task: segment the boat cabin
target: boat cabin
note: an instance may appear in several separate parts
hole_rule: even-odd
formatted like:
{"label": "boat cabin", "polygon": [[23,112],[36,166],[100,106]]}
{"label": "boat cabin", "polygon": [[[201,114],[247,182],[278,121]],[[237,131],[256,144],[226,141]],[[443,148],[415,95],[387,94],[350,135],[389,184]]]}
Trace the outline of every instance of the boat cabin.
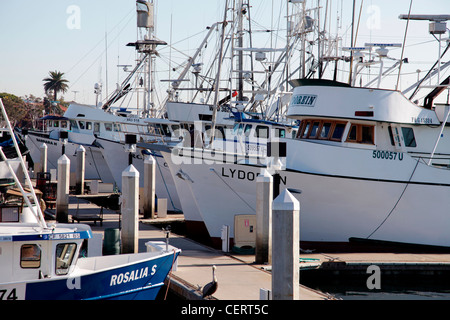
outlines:
{"label": "boat cabin", "polygon": [[55,278],[67,275],[73,271],[71,267],[74,266],[80,254],[84,250],[83,241],[92,237],[90,226],[73,224],[71,225],[58,225],[58,227],[51,226],[47,229],[42,229],[37,223],[0,223],[0,263],[0,283],[35,280],[46,278]]}

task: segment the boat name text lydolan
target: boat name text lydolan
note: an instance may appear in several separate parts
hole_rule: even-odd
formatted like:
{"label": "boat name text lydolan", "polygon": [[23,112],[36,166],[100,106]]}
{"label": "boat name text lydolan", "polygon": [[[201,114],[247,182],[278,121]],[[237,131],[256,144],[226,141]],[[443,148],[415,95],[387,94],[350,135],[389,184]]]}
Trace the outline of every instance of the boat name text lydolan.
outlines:
{"label": "boat name text lydolan", "polygon": [[[255,173],[251,171],[246,172],[242,170],[228,168],[228,170],[226,170],[223,166],[221,172],[221,173],[223,177],[231,178],[233,179],[238,178],[236,179],[242,180],[255,181],[257,177],[258,174]],[[287,178],[286,176],[284,177],[280,176],[280,182],[286,185]]]}
{"label": "boat name text lydolan", "polygon": [[[117,274],[111,276],[110,286],[118,285],[132,281],[138,280],[140,279],[148,276],[148,267],[147,267],[139,269],[129,272],[121,273],[117,275]],[[156,272],[157,265],[153,265],[150,275],[154,275]]]}
{"label": "boat name text lydolan", "polygon": [[415,117],[411,117],[412,121],[413,122],[417,124],[431,124],[433,123],[433,119],[431,118],[425,118]]}
{"label": "boat name text lydolan", "polygon": [[36,138],[36,141],[44,143],[50,145],[57,145],[57,142],[54,142],[38,138]]}
{"label": "boat name text lydolan", "polygon": [[310,107],[314,107],[317,97],[316,95],[296,95],[294,96],[293,96],[291,101],[291,105],[297,105]]}
{"label": "boat name text lydolan", "polygon": [[372,156],[373,158],[377,159],[396,160],[402,161],[403,159],[403,153],[398,153],[398,152],[374,150]]}

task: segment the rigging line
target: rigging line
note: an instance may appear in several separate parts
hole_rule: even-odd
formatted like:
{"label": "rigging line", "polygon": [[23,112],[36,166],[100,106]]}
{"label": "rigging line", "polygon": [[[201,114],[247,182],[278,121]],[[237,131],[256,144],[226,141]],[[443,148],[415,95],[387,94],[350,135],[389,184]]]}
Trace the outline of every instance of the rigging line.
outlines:
{"label": "rigging line", "polygon": [[401,70],[403,65],[404,52],[407,35],[409,26],[411,10],[412,8],[413,0],[411,0],[410,3],[409,11],[408,16],[403,42],[400,63],[398,74],[397,82],[395,90],[398,90],[399,83],[401,74]]}
{"label": "rigging line", "polygon": [[381,223],[366,239],[368,239],[384,224],[391,215],[396,208],[398,204],[402,198],[406,190],[410,183],[415,172],[420,161],[420,157],[418,160],[417,158],[416,164],[412,173],[408,181],[405,186],[405,187],[397,201],[394,206],[386,217]]}
{"label": "rigging line", "polygon": [[210,168],[210,171],[214,172],[219,178],[232,192],[236,194],[236,196],[240,199],[251,209],[256,212],[256,210],[240,196],[224,179],[218,174],[214,168]]}
{"label": "rigging line", "polygon": [[[82,57],[65,73],[69,73],[78,66],[79,63],[83,60],[93,51],[102,43],[104,42],[104,38],[102,38],[97,44]],[[127,15],[112,28],[109,32],[109,33],[116,29],[130,14],[134,12],[134,9],[132,9]],[[125,27],[126,27],[133,17],[132,15],[126,23]],[[122,29],[118,32],[120,33],[124,30]]]}

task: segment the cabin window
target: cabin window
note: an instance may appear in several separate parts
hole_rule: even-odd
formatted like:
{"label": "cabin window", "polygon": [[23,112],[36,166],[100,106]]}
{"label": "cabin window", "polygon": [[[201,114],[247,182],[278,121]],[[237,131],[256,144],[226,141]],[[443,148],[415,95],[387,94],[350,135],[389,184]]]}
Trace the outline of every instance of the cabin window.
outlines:
{"label": "cabin window", "polygon": [[88,130],[92,130],[92,122],[86,122],[86,129]]}
{"label": "cabin window", "polygon": [[120,124],[114,123],[114,131],[116,132],[120,132],[121,131],[121,127]]}
{"label": "cabin window", "polygon": [[41,257],[41,251],[39,246],[35,244],[25,244],[21,246],[20,266],[23,268],[38,268],[40,267]]}
{"label": "cabin window", "polygon": [[302,131],[300,132],[302,132],[302,136],[300,137],[305,138],[308,136],[309,129],[309,125],[310,127],[311,123],[312,122],[308,121],[307,122],[306,121]]}
{"label": "cabin window", "polygon": [[265,126],[257,126],[256,128],[255,135],[257,138],[261,138],[268,139],[269,137],[269,128]]}
{"label": "cabin window", "polygon": [[77,245],[74,243],[61,243],[56,246],[56,262],[55,260],[56,266],[55,271],[57,275],[64,275],[68,273],[69,271],[70,266],[72,263],[76,251]]}
{"label": "cabin window", "polygon": [[100,123],[98,122],[94,122],[94,132],[100,132]]}
{"label": "cabin window", "polygon": [[59,127],[59,121],[56,121],[55,119],[54,123],[54,127]]}
{"label": "cabin window", "polygon": [[52,125],[53,125],[51,120],[49,120],[48,122],[47,120],[47,125],[48,127],[52,127]]}
{"label": "cabin window", "polygon": [[357,124],[352,124],[347,137],[347,142],[357,143],[368,144],[374,144],[374,126],[365,125]]}
{"label": "cabin window", "polygon": [[321,128],[319,136],[319,139],[328,139],[329,135],[331,130],[332,124],[331,122],[324,122]]}
{"label": "cabin window", "polygon": [[416,147],[416,143],[413,128],[403,127],[402,127],[402,132],[405,146],[408,147]]}
{"label": "cabin window", "polygon": [[72,120],[70,120],[71,125],[72,129],[78,129],[78,126],[76,121]]}
{"label": "cabin window", "polygon": [[309,138],[313,139],[316,138],[319,130],[320,125],[320,121],[314,121],[312,125],[310,135],[309,133]]}
{"label": "cabin window", "polygon": [[285,138],[286,136],[286,130],[281,128],[275,128],[275,137],[280,138]]}
{"label": "cabin window", "polygon": [[112,123],[105,123],[104,126],[105,126],[105,130],[108,131],[112,131]]}
{"label": "cabin window", "polygon": [[218,126],[220,127],[217,127],[216,132],[216,137],[219,139],[225,139],[225,131],[223,127],[222,126]]}
{"label": "cabin window", "polygon": [[236,123],[233,128],[233,133],[234,135],[238,135],[242,134],[242,133],[244,126],[242,123]]}
{"label": "cabin window", "polygon": [[347,123],[336,123],[332,134],[330,140],[341,141],[345,130],[346,124]]}
{"label": "cabin window", "polygon": [[352,142],[356,142],[357,140],[357,127],[356,125],[352,125],[349,132],[347,139],[347,141]]}
{"label": "cabin window", "polygon": [[78,121],[79,125],[80,130],[81,129],[85,129],[85,122],[83,121]]}
{"label": "cabin window", "polygon": [[252,125],[248,124],[245,126],[244,133],[246,137],[249,137],[251,131]]}
{"label": "cabin window", "polygon": [[67,122],[65,121],[61,121],[61,128],[67,128]]}

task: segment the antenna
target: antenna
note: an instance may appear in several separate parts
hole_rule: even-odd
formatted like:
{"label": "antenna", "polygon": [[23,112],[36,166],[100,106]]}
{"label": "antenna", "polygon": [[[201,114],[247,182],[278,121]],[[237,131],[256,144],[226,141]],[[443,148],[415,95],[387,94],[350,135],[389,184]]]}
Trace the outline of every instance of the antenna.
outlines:
{"label": "antenna", "polygon": [[[440,85],[440,81],[441,59],[441,36],[446,33],[447,29],[446,25],[446,21],[450,20],[450,15],[424,15],[418,14],[416,15],[400,15],[398,19],[405,20],[413,20],[426,21],[430,21],[429,26],[429,33],[433,35],[438,41],[439,43],[438,69],[438,85]],[[440,38],[436,38],[437,34]]]}

